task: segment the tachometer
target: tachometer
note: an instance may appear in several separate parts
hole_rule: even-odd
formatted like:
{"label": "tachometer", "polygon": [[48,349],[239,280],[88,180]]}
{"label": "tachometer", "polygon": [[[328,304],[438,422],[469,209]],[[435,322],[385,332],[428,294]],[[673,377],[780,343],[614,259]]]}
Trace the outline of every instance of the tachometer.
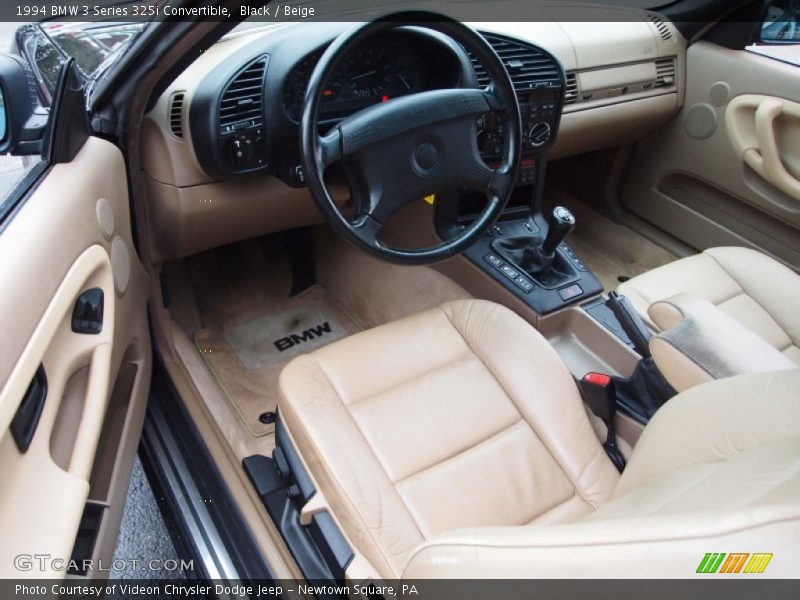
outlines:
{"label": "tachometer", "polygon": [[302,103],[307,85],[312,71],[322,53],[316,52],[305,58],[295,66],[284,88],[283,100],[285,107],[291,107],[298,106]]}

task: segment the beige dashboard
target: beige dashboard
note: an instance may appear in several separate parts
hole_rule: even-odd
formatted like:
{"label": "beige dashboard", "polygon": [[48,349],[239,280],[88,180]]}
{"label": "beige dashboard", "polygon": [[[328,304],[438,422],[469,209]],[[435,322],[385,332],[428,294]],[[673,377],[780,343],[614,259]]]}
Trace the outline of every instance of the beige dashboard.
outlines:
{"label": "beige dashboard", "polygon": [[[578,22],[568,8],[549,8],[546,22],[472,23],[475,28],[483,32],[500,34],[538,45],[558,57],[568,77],[564,111],[554,147],[547,153],[551,159],[627,144],[646,137],[669,121],[682,105],[686,43],[675,27],[650,13],[617,9],[594,9],[593,22]],[[144,168],[148,189],[148,218],[151,228],[151,255],[158,260],[182,257],[225,244],[263,234],[321,222],[307,189],[290,187],[273,175],[258,174],[218,182],[204,172],[194,150],[188,116],[196,88],[204,76],[227,61],[236,60],[237,53],[253,41],[287,27],[310,27],[306,23],[269,26],[232,35],[211,47],[169,86],[146,116],[141,135]]]}

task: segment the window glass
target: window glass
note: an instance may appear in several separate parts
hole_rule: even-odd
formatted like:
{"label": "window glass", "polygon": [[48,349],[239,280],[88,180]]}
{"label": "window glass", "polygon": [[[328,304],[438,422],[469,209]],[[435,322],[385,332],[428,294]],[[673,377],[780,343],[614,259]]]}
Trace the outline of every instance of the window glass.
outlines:
{"label": "window glass", "polygon": [[800,0],[774,0],[769,3],[764,21],[761,28],[761,41],[765,43],[779,43],[800,44]]}

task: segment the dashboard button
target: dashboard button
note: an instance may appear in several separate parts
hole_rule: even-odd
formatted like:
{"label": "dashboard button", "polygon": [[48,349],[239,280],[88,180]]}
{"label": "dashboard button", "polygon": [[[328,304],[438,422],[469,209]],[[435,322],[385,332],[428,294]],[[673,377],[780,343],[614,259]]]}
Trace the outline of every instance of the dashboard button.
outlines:
{"label": "dashboard button", "polygon": [[508,265],[502,265],[499,270],[507,277],[513,280],[517,278],[519,275],[518,271],[517,271]]}
{"label": "dashboard button", "polygon": [[498,268],[502,266],[503,262],[499,257],[493,254],[488,254],[484,257],[487,262]]}
{"label": "dashboard button", "polygon": [[293,178],[296,185],[301,186],[305,185],[306,181],[305,182],[304,170],[302,165],[296,165],[293,170]]}
{"label": "dashboard button", "polygon": [[529,280],[522,276],[518,276],[514,281],[517,286],[527,293],[533,290],[534,286]]}
{"label": "dashboard button", "polygon": [[580,296],[583,292],[582,288],[578,284],[574,284],[564,288],[557,291],[559,295],[563,301],[567,301],[573,298]]}

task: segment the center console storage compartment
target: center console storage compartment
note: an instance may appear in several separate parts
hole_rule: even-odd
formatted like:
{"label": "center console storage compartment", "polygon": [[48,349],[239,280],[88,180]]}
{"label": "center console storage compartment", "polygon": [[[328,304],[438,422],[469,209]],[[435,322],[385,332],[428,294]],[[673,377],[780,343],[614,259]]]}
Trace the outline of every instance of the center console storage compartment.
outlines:
{"label": "center console storage compartment", "polygon": [[597,372],[629,378],[641,357],[626,344],[607,329],[580,307],[571,307],[543,317],[537,322],[537,328],[558,353],[573,376],[578,380],[589,372]]}
{"label": "center console storage compartment", "polygon": [[[574,378],[579,381],[587,372],[596,372],[627,378],[632,375],[641,358],[633,349],[594,318],[581,307],[574,306],[540,318],[536,327],[557,352]],[[614,420],[617,436],[634,447],[644,427],[641,421],[629,415],[623,410],[617,410]]]}

